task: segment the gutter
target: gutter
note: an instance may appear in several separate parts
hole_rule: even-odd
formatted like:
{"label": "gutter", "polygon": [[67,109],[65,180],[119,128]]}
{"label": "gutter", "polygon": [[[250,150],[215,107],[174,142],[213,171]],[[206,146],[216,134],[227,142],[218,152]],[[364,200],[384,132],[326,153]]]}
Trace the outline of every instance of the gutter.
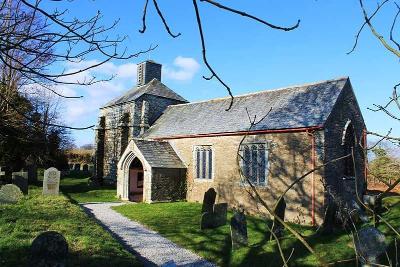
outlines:
{"label": "gutter", "polygon": [[152,138],[150,139],[157,140],[166,140],[175,139],[194,138],[209,137],[228,136],[251,135],[263,134],[282,133],[308,132],[317,131],[323,130],[325,128],[322,126],[309,126],[311,127],[290,128],[282,129],[260,130],[246,131],[226,132],[212,133],[200,134],[180,135],[174,136],[160,137]]}

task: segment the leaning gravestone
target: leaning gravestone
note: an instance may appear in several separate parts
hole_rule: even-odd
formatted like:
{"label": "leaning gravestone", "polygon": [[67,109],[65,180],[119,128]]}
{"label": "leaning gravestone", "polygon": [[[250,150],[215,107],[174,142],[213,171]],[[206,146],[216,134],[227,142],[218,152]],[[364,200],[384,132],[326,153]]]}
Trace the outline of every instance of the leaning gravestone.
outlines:
{"label": "leaning gravestone", "polygon": [[12,183],[19,187],[23,193],[23,194],[27,195],[28,193],[28,173],[26,172],[21,171],[19,172],[13,172],[12,175]]}
{"label": "leaning gravestone", "polygon": [[213,206],[215,202],[216,198],[216,191],[213,189],[215,188],[210,188],[204,195],[203,203],[202,208],[202,213],[207,212],[213,212]]}
{"label": "leaning gravestone", "polygon": [[202,231],[203,229],[212,228],[216,228],[226,224],[227,218],[227,207],[228,207],[227,203],[218,203],[220,204],[215,204],[212,212],[206,212],[202,213],[200,226],[201,226]]}
{"label": "leaning gravestone", "polygon": [[53,167],[52,167],[44,171],[43,188],[43,195],[58,195],[59,193],[60,175],[60,171]]}
{"label": "leaning gravestone", "polygon": [[[280,223],[276,217],[278,217],[282,220],[284,221],[286,205],[284,198],[281,198],[278,203],[274,211],[276,216],[273,221],[273,225],[271,230],[275,235],[275,236],[279,238],[283,236],[284,226]],[[272,240],[272,236],[271,234],[271,238]]]}
{"label": "leaning gravestone", "polygon": [[62,267],[66,266],[67,259],[68,253],[68,244],[66,240],[60,233],[53,231],[49,231],[42,233],[34,239],[31,245],[31,253],[29,262],[28,266],[43,267]]}
{"label": "leaning gravestone", "polygon": [[355,240],[355,245],[357,253],[363,266],[368,266],[369,263],[375,264],[379,263],[377,258],[386,251],[385,236],[377,229],[373,227],[367,227],[361,229],[356,233]]}
{"label": "leaning gravestone", "polygon": [[248,242],[247,229],[247,223],[245,214],[241,211],[235,211],[233,216],[231,219],[231,223],[230,227],[232,244],[232,249],[234,249],[239,248],[243,246],[247,246]]}
{"label": "leaning gravestone", "polygon": [[214,205],[213,216],[214,214],[214,227],[218,227],[226,224],[227,220],[227,212],[228,204],[226,203],[219,203]]}
{"label": "leaning gravestone", "polygon": [[18,186],[17,186],[13,184],[6,184],[0,188],[0,204],[14,204],[18,202],[23,196],[23,194]]}

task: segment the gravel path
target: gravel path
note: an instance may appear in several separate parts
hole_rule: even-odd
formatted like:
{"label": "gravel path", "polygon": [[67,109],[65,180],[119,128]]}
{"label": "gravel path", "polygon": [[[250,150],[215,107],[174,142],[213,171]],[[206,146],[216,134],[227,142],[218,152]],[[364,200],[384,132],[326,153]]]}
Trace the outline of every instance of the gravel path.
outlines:
{"label": "gravel path", "polygon": [[164,264],[169,267],[173,266],[172,261],[178,266],[209,267],[217,266],[207,261],[190,251],[180,247],[156,232],[148,229],[136,222],[132,221],[111,209],[114,206],[122,205],[124,203],[86,203],[82,205],[88,214],[96,218],[101,225],[113,234],[116,239],[130,251],[134,253],[143,262],[145,266],[160,266]]}

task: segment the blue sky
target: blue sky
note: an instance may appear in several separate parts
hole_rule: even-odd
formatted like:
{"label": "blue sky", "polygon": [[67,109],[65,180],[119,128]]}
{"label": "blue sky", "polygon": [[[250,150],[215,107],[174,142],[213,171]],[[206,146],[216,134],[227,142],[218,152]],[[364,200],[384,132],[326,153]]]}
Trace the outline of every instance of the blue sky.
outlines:
{"label": "blue sky", "polygon": [[[400,78],[396,76],[399,70],[398,59],[383,48],[367,29],[362,34],[356,51],[350,55],[345,55],[353,45],[355,35],[362,22],[362,14],[357,0],[281,0],[257,1],[221,0],[220,2],[258,16],[276,24],[288,26],[301,19],[300,27],[292,32],[276,31],[239,16],[222,11],[206,3],[198,3],[203,21],[209,61],[220,75],[231,87],[234,94],[239,94],[334,78],[349,75],[369,130],[385,133],[393,126],[393,135],[400,135],[396,122],[381,113],[375,113],[367,110],[373,103],[384,104],[391,95],[393,85],[399,82]],[[107,1],[103,0],[81,0],[66,4],[70,10],[69,14],[80,18],[94,15],[98,9],[103,13],[103,21],[106,25],[119,18],[120,22],[112,34],[127,35],[126,45],[131,52],[147,48],[152,44],[158,44],[158,48],[149,54],[132,60],[113,62],[97,70],[96,75],[120,74],[113,81],[84,88],[73,86],[65,86],[61,88],[66,93],[86,96],[81,100],[64,100],[63,118],[72,126],[84,126],[95,124],[99,106],[132,87],[136,82],[135,64],[149,58],[163,64],[164,68],[163,82],[188,100],[194,101],[226,96],[226,90],[216,82],[203,80],[202,75],[209,75],[202,61],[200,44],[192,2],[188,0],[158,0],[173,32],[182,32],[181,36],[174,39],[167,34],[150,1],[147,20],[147,30],[145,34],[140,34],[142,10],[144,1],[140,0]],[[377,29],[387,37],[395,11],[391,2],[375,20]],[[92,130],[86,131],[72,131],[73,137],[78,145],[94,142],[94,134]],[[61,4],[59,2],[47,4],[46,8],[50,9]],[[371,1],[370,11],[376,6],[376,1]],[[101,60],[95,56],[85,60]]]}

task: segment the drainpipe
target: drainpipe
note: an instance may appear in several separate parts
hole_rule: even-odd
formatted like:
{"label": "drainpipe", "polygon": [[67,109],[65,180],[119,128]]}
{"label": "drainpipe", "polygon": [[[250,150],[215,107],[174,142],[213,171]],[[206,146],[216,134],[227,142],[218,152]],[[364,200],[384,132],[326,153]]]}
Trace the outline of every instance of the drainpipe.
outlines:
{"label": "drainpipe", "polygon": [[364,161],[364,171],[365,187],[367,184],[368,180],[368,166],[367,149],[367,131],[365,127],[363,130],[362,137],[363,137]]}
{"label": "drainpipe", "polygon": [[[312,189],[311,196],[311,216],[312,224],[314,227],[315,223],[315,176],[313,171],[311,174],[311,185]],[[311,160],[312,170],[316,168],[316,163],[315,159],[316,155],[315,146],[315,136],[314,131],[309,131],[311,132],[308,132],[310,138],[311,148]]]}

